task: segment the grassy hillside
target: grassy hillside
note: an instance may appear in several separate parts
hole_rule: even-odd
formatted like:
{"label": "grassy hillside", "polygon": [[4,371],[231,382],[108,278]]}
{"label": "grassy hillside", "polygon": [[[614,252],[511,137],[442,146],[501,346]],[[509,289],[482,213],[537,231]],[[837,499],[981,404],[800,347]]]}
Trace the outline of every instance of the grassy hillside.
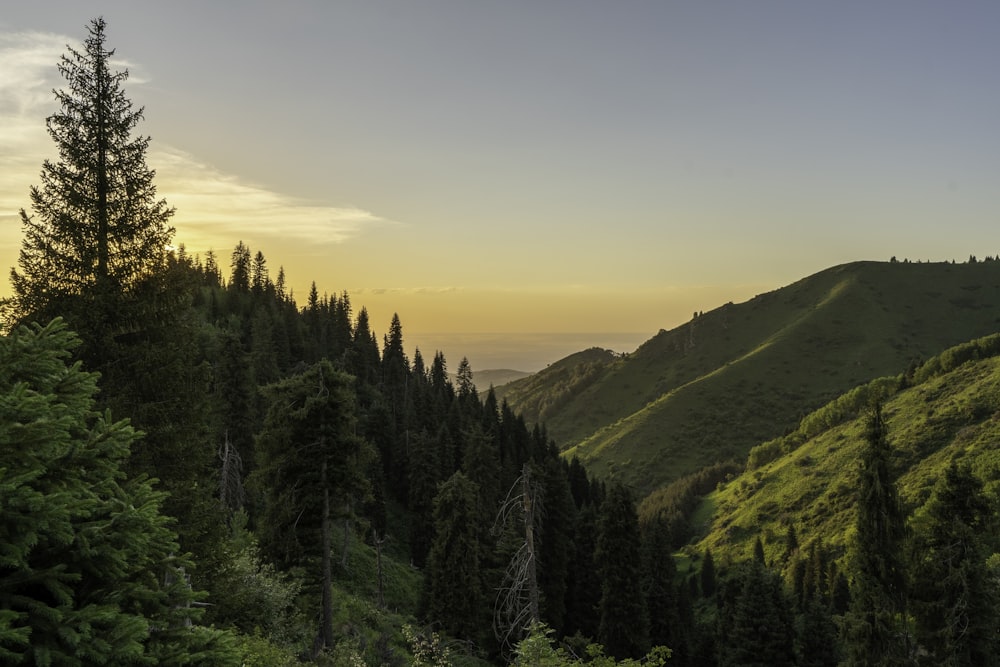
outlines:
{"label": "grassy hillside", "polygon": [[728,303],[670,331],[662,331],[625,358],[606,354],[567,359],[527,379],[510,384],[497,393],[527,417],[545,421],[549,432],[568,454],[579,456],[591,472],[603,476],[616,472],[643,493],[717,460],[745,458],[751,446],[794,429],[801,417],[853,387],[876,377],[898,373],[914,360],[925,359],[950,346],[1000,330],[1000,261],[970,264],[858,262],[834,267],[741,304]]}
{"label": "grassy hillside", "polygon": [[1000,336],[993,336],[947,353],[916,373],[913,386],[897,391],[901,377],[873,383],[846,399],[831,403],[804,420],[799,430],[756,448],[751,458],[758,463],[705,498],[700,508],[705,536],[693,549],[696,554],[710,547],[718,562],[735,562],[749,556],[755,539],[760,534],[769,560],[779,559],[789,527],[794,525],[801,547],[818,539],[842,554],[854,530],[859,452],[864,440],[864,417],[858,414],[869,393],[889,394],[884,409],[901,498],[909,515],[928,501],[934,485],[952,459],[967,460],[995,499],[1000,489],[1000,356],[981,359],[975,357],[1000,353]]}

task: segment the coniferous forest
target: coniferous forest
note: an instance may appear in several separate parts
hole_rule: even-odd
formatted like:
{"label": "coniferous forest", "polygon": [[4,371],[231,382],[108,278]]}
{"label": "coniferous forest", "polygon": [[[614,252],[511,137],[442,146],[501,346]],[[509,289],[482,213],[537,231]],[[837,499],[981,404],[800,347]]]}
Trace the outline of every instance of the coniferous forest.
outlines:
{"label": "coniferous forest", "polygon": [[[173,210],[157,191],[141,116],[126,94],[127,72],[113,68],[104,19],[95,19],[81,51],[70,49],[58,66],[65,82],[47,126],[58,157],[44,163],[21,219],[24,239],[3,310],[5,332],[0,351],[0,663],[34,665],[486,665],[657,664],[682,665],[988,665],[996,663],[1000,569],[996,516],[998,469],[953,456],[925,486],[918,510],[899,490],[901,468],[886,415],[891,393],[868,391],[852,413],[859,421],[850,524],[842,541],[799,535],[791,518],[780,535],[771,530],[738,535],[753,547],[738,557],[694,546],[705,531],[706,498],[744,473],[743,462],[721,461],[663,486],[645,501],[613,474],[596,477],[576,458],[567,459],[542,424],[529,423],[490,389],[481,393],[464,358],[453,369],[441,353],[407,355],[402,321],[374,323],[346,292],[323,293],[315,284],[301,305],[263,253],[235,238],[232,252],[189,255],[170,225]],[[970,416],[978,424],[1000,413],[1000,406]],[[983,342],[969,361],[997,356]],[[912,371],[893,385],[895,392],[914,384]]]}

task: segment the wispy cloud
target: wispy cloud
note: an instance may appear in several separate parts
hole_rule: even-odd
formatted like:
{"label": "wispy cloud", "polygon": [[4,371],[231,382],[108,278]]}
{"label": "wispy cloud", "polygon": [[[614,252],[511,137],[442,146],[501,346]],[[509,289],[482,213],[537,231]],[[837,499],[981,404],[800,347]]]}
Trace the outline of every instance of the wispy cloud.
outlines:
{"label": "wispy cloud", "polygon": [[427,295],[448,294],[463,291],[463,288],[452,286],[444,286],[442,287],[361,287],[352,289],[350,293],[360,295],[373,295],[377,296],[388,295]]}
{"label": "wispy cloud", "polygon": [[52,90],[60,84],[61,79],[55,66],[68,41],[65,37],[49,33],[29,32],[25,33],[0,34],[0,247],[9,248],[18,246],[20,241],[20,228],[17,222],[17,210],[28,207],[28,188],[36,179],[43,160],[53,152],[44,121],[56,108]]}
{"label": "wispy cloud", "polygon": [[[339,243],[357,234],[369,225],[391,222],[367,210],[352,206],[334,206],[297,199],[261,186],[246,183],[236,175],[224,173],[188,151],[157,143],[154,137],[147,163],[157,171],[157,192],[178,210],[172,222],[178,229],[178,239],[193,249],[228,246],[240,238],[278,237],[307,240],[312,244]],[[45,118],[58,109],[52,91],[64,84],[56,66],[67,45],[78,43],[62,35],[36,32],[0,34],[0,248],[15,248],[21,240],[16,211],[29,207],[28,188],[37,182],[43,160],[56,158],[55,148],[46,131]],[[130,69],[129,87],[146,83],[152,79],[137,63],[115,60],[115,67]]]}
{"label": "wispy cloud", "polygon": [[191,231],[198,237],[224,238],[228,241],[239,235],[293,237],[319,244],[339,243],[355,235],[371,224],[391,222],[369,211],[351,206],[338,207],[305,202],[267,188],[245,183],[236,176],[222,172],[189,153],[172,147],[151,148],[149,162],[157,171],[158,192],[178,209],[174,221],[182,232]]}

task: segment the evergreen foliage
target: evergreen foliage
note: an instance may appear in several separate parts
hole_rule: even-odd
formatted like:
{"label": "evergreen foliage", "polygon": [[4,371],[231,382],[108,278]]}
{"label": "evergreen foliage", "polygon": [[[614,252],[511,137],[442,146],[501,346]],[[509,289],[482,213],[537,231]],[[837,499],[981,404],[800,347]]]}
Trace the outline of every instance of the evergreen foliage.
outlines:
{"label": "evergreen foliage", "polygon": [[484,599],[476,540],[477,534],[477,487],[462,472],[456,472],[441,487],[434,504],[435,537],[430,550],[427,572],[427,607],[429,616],[439,622],[450,635],[464,639],[483,640],[483,607]]}
{"label": "evergreen foliage", "polygon": [[906,530],[891,463],[891,450],[887,439],[881,404],[875,403],[870,408],[866,421],[865,446],[862,451],[858,481],[859,497],[854,550],[854,582],[848,628],[849,665],[898,665],[906,661],[908,650],[905,627],[906,597],[905,569],[902,559],[903,542]]}
{"label": "evergreen foliage", "polygon": [[369,445],[356,435],[355,395],[353,377],[335,369],[329,361],[322,360],[300,374],[266,388],[269,406],[262,430],[257,439],[257,468],[252,479],[263,500],[258,526],[262,546],[271,558],[285,566],[303,566],[312,573],[311,582],[322,603],[320,628],[321,646],[330,647],[334,644],[330,604],[332,531],[332,518],[351,519],[356,503],[363,501],[370,488],[365,474],[371,453]]}
{"label": "evergreen foliage", "polygon": [[213,525],[218,522],[209,497],[215,449],[209,442],[207,405],[208,373],[190,306],[193,271],[185,251],[167,252],[174,230],[167,225],[174,210],[155,194],[154,173],[144,162],[150,138],[134,134],[143,116],[143,109],[134,109],[123,88],[129,73],[112,68],[113,49],[106,47],[105,21],[99,17],[88,24],[88,35],[80,51],[70,47],[57,66],[67,86],[55,92],[60,109],[47,119],[49,134],[56,145],[60,159],[42,163],[41,186],[30,188],[33,215],[20,211],[24,236],[16,268],[10,273],[14,295],[3,303],[8,326],[62,316],[83,342],[75,353],[89,368],[101,374],[100,407],[142,429],[147,435],[133,446],[127,465],[129,474],[156,476],[169,494],[164,500],[165,512],[182,520],[178,524],[183,545],[204,557],[214,549]]}
{"label": "evergreen foliage", "polygon": [[953,460],[940,481],[933,497],[916,521],[918,527],[914,548],[914,615],[916,619],[918,645],[926,651],[925,664],[951,665],[997,665],[998,592],[996,580],[987,567],[987,560],[991,552],[988,540],[996,535],[995,509],[983,492],[982,483],[967,466]]}
{"label": "evergreen foliage", "polygon": [[0,543],[0,656],[5,664],[237,664],[231,636],[192,623],[201,613],[190,605],[199,597],[188,585],[184,570],[192,565],[180,552],[170,520],[159,511],[164,498],[144,477],[125,478],[123,464],[139,435],[127,424],[95,411],[96,375],[82,371],[80,362],[68,365],[69,351],[80,342],[58,319],[47,326],[22,327],[0,340]]}
{"label": "evergreen foliage", "polygon": [[766,667],[790,666],[795,665],[793,617],[781,578],[756,559],[743,564],[740,572],[725,583],[728,588],[734,588],[732,594],[727,593],[722,595],[724,603],[720,612],[719,647],[719,666],[724,667],[740,665]]}
{"label": "evergreen foliage", "polygon": [[[155,196],[154,173],[144,164],[149,138],[132,136],[144,113],[133,108],[122,87],[128,76],[127,71],[113,71],[110,61],[115,51],[106,47],[105,21],[101,17],[90,22],[82,52],[70,47],[57,66],[68,87],[55,93],[61,109],[47,119],[48,131],[59,152],[59,161],[44,161],[40,187],[31,186],[30,195],[34,216],[20,210],[24,238],[16,269],[10,273],[15,296],[8,302],[13,320],[44,319],[66,308],[68,301],[87,297],[106,319],[109,308],[120,307],[122,296],[141,293],[149,279],[162,270],[173,229],[166,224],[174,211]],[[78,318],[86,318],[83,310],[72,308]],[[126,324],[104,320],[103,327]]]}
{"label": "evergreen foliage", "polygon": [[634,502],[628,489],[618,482],[611,487],[601,509],[595,563],[601,579],[600,617],[598,640],[613,657],[620,658],[638,658],[649,649],[649,624],[642,586],[642,568],[639,526]]}

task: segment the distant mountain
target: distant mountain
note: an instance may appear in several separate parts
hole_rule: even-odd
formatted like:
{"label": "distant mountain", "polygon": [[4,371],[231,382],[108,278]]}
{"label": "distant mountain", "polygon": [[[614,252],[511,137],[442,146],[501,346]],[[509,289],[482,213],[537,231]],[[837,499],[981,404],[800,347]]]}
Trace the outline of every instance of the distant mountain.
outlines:
{"label": "distant mountain", "polygon": [[499,387],[514,381],[529,377],[533,373],[509,369],[489,369],[481,371],[473,371],[473,381],[480,392],[487,391],[490,386]]}
{"label": "distant mountain", "polygon": [[528,378],[504,386],[496,393],[529,420],[545,421],[549,433],[568,455],[578,455],[591,472],[605,477],[615,472],[643,494],[705,465],[730,458],[743,461],[752,446],[793,430],[803,416],[846,391],[873,378],[896,373],[951,346],[1000,330],[1000,260],[965,264],[941,263],[858,262],[834,267],[740,304],[728,303],[667,332],[663,330],[627,356],[593,349],[572,355]]}
{"label": "distant mountain", "polygon": [[[931,496],[933,486],[953,459],[967,463],[984,482],[988,493],[995,494],[1000,483],[1000,456],[996,444],[1000,438],[1000,339],[998,334],[953,348],[909,375],[879,380],[855,390],[811,414],[789,435],[764,443],[751,452],[749,468],[705,498],[697,515],[703,518],[701,541],[690,550],[695,555],[709,548],[719,562],[737,562],[750,556],[756,537],[762,537],[768,561],[780,565],[789,527],[793,525],[802,551],[811,543],[822,541],[835,557],[844,554],[855,523],[859,453],[864,441],[864,408],[871,393],[883,396],[888,442],[893,450],[892,462],[905,515],[916,514]],[[645,501],[647,514],[655,509],[656,493]]]}

